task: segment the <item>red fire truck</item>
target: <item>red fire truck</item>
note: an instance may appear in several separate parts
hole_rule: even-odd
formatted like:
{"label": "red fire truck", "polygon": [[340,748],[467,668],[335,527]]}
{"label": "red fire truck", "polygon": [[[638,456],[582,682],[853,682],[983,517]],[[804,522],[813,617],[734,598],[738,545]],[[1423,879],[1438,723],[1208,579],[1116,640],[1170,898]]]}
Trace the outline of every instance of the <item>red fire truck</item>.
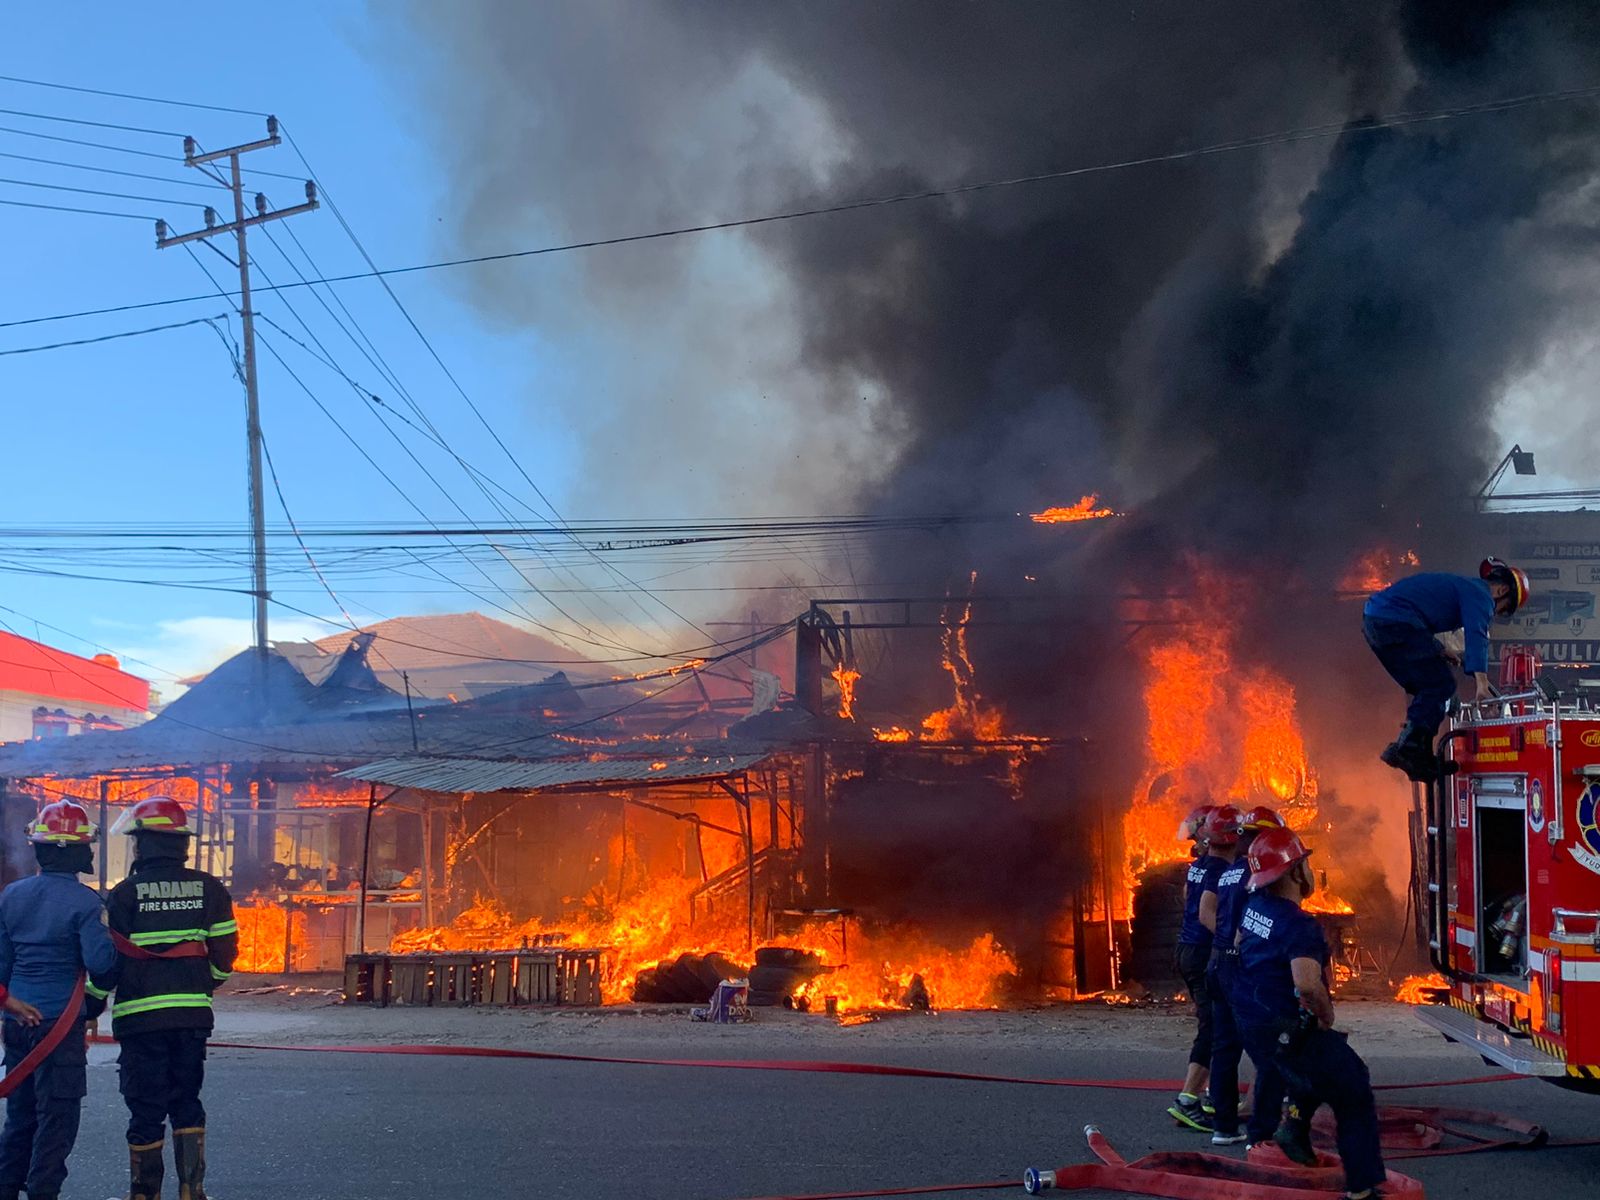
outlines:
{"label": "red fire truck", "polygon": [[1465,706],[1453,716],[1439,749],[1456,764],[1456,773],[1427,786],[1425,804],[1424,903],[1432,964],[1450,981],[1438,1004],[1418,1010],[1424,1022],[1506,1069],[1585,1091],[1600,1092],[1600,680],[1575,677],[1559,684],[1542,674],[1532,650],[1508,648],[1502,656],[1502,693],[1490,701]]}

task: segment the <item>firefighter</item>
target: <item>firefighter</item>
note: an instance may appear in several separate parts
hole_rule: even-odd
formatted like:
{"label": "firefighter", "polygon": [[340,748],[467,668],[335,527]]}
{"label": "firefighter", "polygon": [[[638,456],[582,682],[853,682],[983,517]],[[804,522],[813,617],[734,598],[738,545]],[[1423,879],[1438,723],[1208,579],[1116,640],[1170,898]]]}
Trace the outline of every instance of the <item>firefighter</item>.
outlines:
{"label": "firefighter", "polygon": [[[57,1197],[68,1174],[67,1160],[76,1140],[87,1083],[86,1021],[100,1015],[117,960],[99,896],[75,877],[93,871],[93,842],[97,832],[83,807],[68,800],[46,805],[28,830],[40,873],[9,885],[0,896],[0,987],[5,993],[4,1062],[8,1074],[49,1035],[70,1004],[81,1003],[80,1020],[7,1098],[5,1126],[0,1135],[0,1200],[16,1200],[23,1188],[31,1200]],[[79,976],[85,977],[85,998],[74,1001]]]}
{"label": "firefighter", "polygon": [[[1239,922],[1238,944],[1240,954],[1234,1006],[1247,1049],[1258,1070],[1255,1125],[1258,1119],[1271,1123],[1281,1109],[1286,1084],[1301,1106],[1299,1127],[1280,1125],[1273,1138],[1290,1158],[1307,1166],[1317,1162],[1305,1131],[1317,1103],[1326,1102],[1336,1115],[1338,1153],[1344,1170],[1347,1200],[1367,1200],[1385,1178],[1375,1101],[1366,1064],[1349,1045],[1346,1034],[1335,1029],[1335,1012],[1327,984],[1330,956],[1321,926],[1300,905],[1316,889],[1307,847],[1288,829],[1268,829],[1259,834],[1248,851],[1250,897]],[[1264,1068],[1275,1063],[1282,1078],[1270,1076]]]}
{"label": "firefighter", "polygon": [[1496,616],[1512,616],[1527,600],[1530,588],[1527,573],[1491,556],[1481,562],[1478,579],[1439,573],[1423,573],[1407,577],[1372,595],[1363,609],[1363,627],[1367,643],[1389,674],[1408,694],[1407,720],[1396,740],[1379,753],[1382,761],[1420,782],[1439,776],[1442,768],[1433,751],[1434,740],[1457,685],[1451,662],[1434,637],[1461,628],[1465,638],[1459,666],[1475,680],[1478,701],[1492,694],[1487,672],[1490,624]]}
{"label": "firefighter", "polygon": [[1268,806],[1257,806],[1244,813],[1230,806],[1213,813],[1207,823],[1211,853],[1230,864],[1201,895],[1198,919],[1214,934],[1207,982],[1212,1005],[1212,1054],[1209,1079],[1213,1106],[1213,1145],[1235,1145],[1247,1138],[1239,1129],[1239,1102],[1238,1079],[1243,1044],[1235,1019],[1231,995],[1239,955],[1235,945],[1238,922],[1248,896],[1246,881],[1249,866],[1243,857],[1258,833],[1268,828],[1284,828],[1284,819]]}
{"label": "firefighter", "polygon": [[186,865],[193,833],[184,809],[173,799],[154,796],[125,811],[113,831],[132,835],[136,852],[130,875],[112,890],[108,906],[111,929],[121,956],[113,1010],[113,1034],[119,1043],[120,1088],[130,1114],[127,1137],[130,1150],[131,1200],[158,1200],[163,1179],[164,1125],[170,1121],[180,1200],[205,1200],[205,1112],[200,1099],[208,1037],[214,1026],[212,994],[230,976],[237,949],[237,927],[229,894],[217,878]]}
{"label": "firefighter", "polygon": [[1176,950],[1176,966],[1195,1008],[1197,1027],[1181,1091],[1167,1111],[1181,1125],[1206,1133],[1213,1129],[1206,1092],[1213,1046],[1212,1008],[1206,976],[1212,945],[1212,932],[1199,920],[1201,898],[1228,865],[1227,861],[1208,852],[1210,820],[1218,811],[1227,811],[1229,806],[1204,805],[1192,811],[1179,826],[1179,838],[1193,840],[1195,857],[1186,873],[1184,909]]}

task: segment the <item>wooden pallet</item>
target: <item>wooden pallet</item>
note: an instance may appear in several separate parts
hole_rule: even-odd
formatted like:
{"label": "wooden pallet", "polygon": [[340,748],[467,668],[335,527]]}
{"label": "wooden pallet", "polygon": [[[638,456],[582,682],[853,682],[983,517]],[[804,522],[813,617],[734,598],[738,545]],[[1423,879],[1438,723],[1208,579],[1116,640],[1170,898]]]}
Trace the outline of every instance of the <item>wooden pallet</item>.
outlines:
{"label": "wooden pallet", "polygon": [[462,952],[348,956],[345,963],[345,1001],[353,1004],[439,1006],[487,1005],[492,1006],[553,1005],[596,1007],[602,1003],[602,950],[545,948],[472,953]]}

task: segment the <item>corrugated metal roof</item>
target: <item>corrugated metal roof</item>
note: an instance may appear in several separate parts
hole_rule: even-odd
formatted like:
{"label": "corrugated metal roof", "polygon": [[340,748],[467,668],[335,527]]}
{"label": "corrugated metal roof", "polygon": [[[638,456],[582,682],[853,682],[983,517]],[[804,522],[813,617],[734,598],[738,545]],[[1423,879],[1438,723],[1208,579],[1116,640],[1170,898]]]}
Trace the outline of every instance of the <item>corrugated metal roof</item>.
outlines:
{"label": "corrugated metal roof", "polygon": [[543,761],[429,757],[401,757],[384,759],[339,773],[341,777],[399,787],[446,793],[522,791],[633,786],[723,778],[748,769],[769,756],[768,751],[749,751],[741,753],[676,755],[657,757],[617,757],[548,759]]}

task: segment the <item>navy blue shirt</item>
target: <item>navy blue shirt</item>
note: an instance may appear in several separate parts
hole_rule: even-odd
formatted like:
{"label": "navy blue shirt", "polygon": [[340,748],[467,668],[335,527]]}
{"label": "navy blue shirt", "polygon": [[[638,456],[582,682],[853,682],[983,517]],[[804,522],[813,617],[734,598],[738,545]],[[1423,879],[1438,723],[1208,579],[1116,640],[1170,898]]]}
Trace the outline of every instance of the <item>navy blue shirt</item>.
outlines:
{"label": "navy blue shirt", "polygon": [[43,872],[8,885],[0,895],[0,981],[18,998],[35,1006],[47,1022],[61,1015],[66,1006],[79,973],[86,971],[92,976],[108,976],[117,965],[117,956],[105,919],[103,905],[97,893],[79,882],[74,873]]}
{"label": "navy blue shirt", "polygon": [[1267,1026],[1297,1017],[1300,1006],[1290,964],[1294,959],[1312,958],[1325,966],[1330,959],[1326,939],[1318,922],[1294,903],[1277,895],[1252,892],[1240,921],[1239,964],[1232,998],[1238,1023],[1246,1027]]}
{"label": "navy blue shirt", "polygon": [[1234,948],[1235,934],[1249,895],[1247,884],[1249,871],[1247,862],[1242,855],[1218,876],[1214,887],[1217,897],[1217,911],[1214,944],[1221,949]]}
{"label": "navy blue shirt", "polygon": [[1181,945],[1209,947],[1212,943],[1212,933],[1199,921],[1199,905],[1202,894],[1208,890],[1214,890],[1216,880],[1229,864],[1222,859],[1206,854],[1193,861],[1187,870],[1184,914],[1178,940]]}
{"label": "navy blue shirt", "polygon": [[1493,599],[1487,581],[1442,573],[1420,573],[1400,580],[1369,598],[1364,608],[1364,615],[1372,620],[1414,625],[1434,635],[1462,628],[1466,643],[1461,667],[1470,675],[1487,670],[1490,624],[1495,615]]}

